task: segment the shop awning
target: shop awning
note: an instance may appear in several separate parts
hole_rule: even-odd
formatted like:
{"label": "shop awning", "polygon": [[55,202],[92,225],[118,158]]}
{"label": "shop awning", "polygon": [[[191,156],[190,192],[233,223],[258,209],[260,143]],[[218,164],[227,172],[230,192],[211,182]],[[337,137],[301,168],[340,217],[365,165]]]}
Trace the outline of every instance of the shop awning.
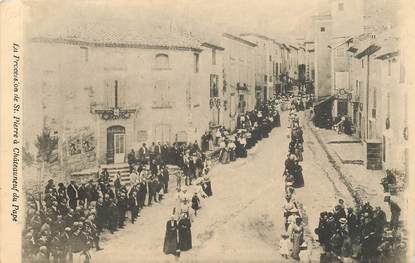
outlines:
{"label": "shop awning", "polygon": [[362,57],[370,55],[376,52],[382,48],[376,45],[373,44],[369,46],[361,52],[359,53],[355,56],[357,59],[361,59]]}
{"label": "shop awning", "polygon": [[376,59],[380,59],[382,60],[391,58],[399,55],[399,51],[393,51],[389,50],[385,52],[379,56],[376,57]]}
{"label": "shop awning", "polygon": [[319,99],[317,102],[314,102],[314,106],[318,106],[325,103],[330,101],[334,99],[334,97],[330,95],[331,96],[327,96],[320,98]]}

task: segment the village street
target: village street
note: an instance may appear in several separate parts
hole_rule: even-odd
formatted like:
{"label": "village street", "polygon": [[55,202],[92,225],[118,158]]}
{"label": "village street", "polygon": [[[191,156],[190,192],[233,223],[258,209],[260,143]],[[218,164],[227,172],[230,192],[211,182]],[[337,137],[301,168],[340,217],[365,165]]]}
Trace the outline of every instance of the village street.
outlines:
{"label": "village street", "polygon": [[[288,146],[287,116],[284,112],[281,117],[282,127],[274,129],[268,138],[262,140],[249,153],[248,158],[242,159],[227,165],[217,164],[211,169],[213,196],[202,201],[202,209],[192,224],[193,250],[181,253],[180,261],[230,261],[238,259],[246,261],[283,261],[279,254],[278,243],[284,229],[282,207],[284,200],[284,190],[282,174]],[[104,250],[92,255],[94,262],[106,262],[109,257],[113,259],[117,258],[122,262],[131,262],[135,260],[150,261],[154,258],[174,261],[174,256],[165,256],[162,252],[166,222],[175,204],[174,181],[169,186],[170,190],[163,202],[144,209],[138,221],[134,225],[128,224],[126,228],[111,235],[106,232],[101,239]],[[305,234],[314,258],[318,258],[318,242],[311,243],[310,237],[315,238],[314,229],[318,223],[318,216],[321,211],[332,209],[338,198],[342,198],[350,205],[352,200],[343,184],[337,181],[336,175],[321,147],[311,133],[307,125],[303,124],[305,145],[303,168],[304,172],[305,187],[297,189],[297,199],[300,204],[306,224]]]}

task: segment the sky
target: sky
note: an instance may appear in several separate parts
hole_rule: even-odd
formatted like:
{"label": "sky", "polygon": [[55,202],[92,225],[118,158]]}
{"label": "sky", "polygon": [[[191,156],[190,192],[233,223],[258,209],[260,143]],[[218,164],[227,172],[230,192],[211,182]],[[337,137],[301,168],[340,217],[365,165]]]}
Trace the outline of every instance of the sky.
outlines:
{"label": "sky", "polygon": [[131,0],[113,1],[108,0],[92,1],[55,1],[36,0],[30,2],[31,10],[31,18],[30,23],[38,28],[59,29],[70,24],[84,23],[93,20],[116,24],[121,27],[128,26],[146,27],[150,29],[156,25],[162,25],[171,24],[184,26],[187,30],[205,32],[226,32],[236,34],[246,32],[252,32],[264,34],[271,37],[293,38],[304,35],[304,31],[309,24],[307,19],[315,13],[317,5],[324,0],[259,0],[255,1],[249,0],[139,0],[135,1]]}

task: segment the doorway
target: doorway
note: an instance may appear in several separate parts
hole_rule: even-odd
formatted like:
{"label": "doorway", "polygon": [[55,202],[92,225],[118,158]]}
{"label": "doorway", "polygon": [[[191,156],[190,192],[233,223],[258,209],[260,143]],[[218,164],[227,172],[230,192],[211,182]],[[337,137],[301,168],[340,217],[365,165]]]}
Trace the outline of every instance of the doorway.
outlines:
{"label": "doorway", "polygon": [[168,124],[159,124],[155,126],[154,137],[154,141],[164,143],[171,142],[171,126]]}
{"label": "doorway", "polygon": [[125,160],[125,147],[126,149],[125,140],[126,140],[125,133],[125,128],[122,126],[112,126],[107,129],[107,162],[108,164],[117,163],[123,163]]}
{"label": "doorway", "polygon": [[347,100],[338,100],[337,107],[337,112],[340,116],[344,116],[348,115],[348,104]]}

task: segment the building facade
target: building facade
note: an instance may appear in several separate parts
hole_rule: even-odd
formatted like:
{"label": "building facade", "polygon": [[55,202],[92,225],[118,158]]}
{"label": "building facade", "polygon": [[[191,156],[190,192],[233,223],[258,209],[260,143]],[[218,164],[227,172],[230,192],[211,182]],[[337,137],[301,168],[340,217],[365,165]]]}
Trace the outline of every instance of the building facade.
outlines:
{"label": "building facade", "polygon": [[[25,99],[25,148],[36,154],[34,143],[44,127],[48,128],[53,134],[59,137],[59,157],[65,166],[80,169],[99,164],[122,163],[126,161],[126,154],[132,149],[138,149],[144,142],[148,145],[152,143],[192,142],[199,139],[204,132],[209,129],[209,122],[202,119],[215,120],[209,105],[209,101],[213,75],[218,89],[221,89],[222,64],[220,54],[223,48],[206,44],[202,45],[193,39],[186,37],[170,38],[168,42],[118,39],[90,39],[37,37],[30,40],[27,49],[31,55],[26,59],[25,72],[25,82],[29,87],[25,88],[25,96],[40,97],[37,101]],[[212,64],[215,53],[217,66]]]}
{"label": "building facade", "polygon": [[274,40],[266,36],[258,34],[250,33],[242,34],[241,33],[241,37],[251,42],[256,44],[255,53],[255,92],[256,104],[260,103],[265,100],[272,98],[275,94],[276,90],[276,65],[280,60],[278,56],[279,54],[276,49],[276,45]]}
{"label": "building facade", "polygon": [[233,130],[236,126],[236,122],[238,114],[254,109],[256,101],[255,100],[255,50],[256,44],[242,38],[230,34],[224,33],[222,36],[222,42],[221,44],[224,48],[223,62],[224,80],[224,88],[223,92],[226,99],[223,104],[223,125],[227,128]]}
{"label": "building facade", "polygon": [[332,24],[330,15],[322,14],[323,15],[313,16],[313,25],[312,29],[314,37],[314,64],[315,74],[314,87],[315,85],[314,93],[316,101],[320,99],[331,95],[331,52],[328,46],[331,42],[331,30]]}

